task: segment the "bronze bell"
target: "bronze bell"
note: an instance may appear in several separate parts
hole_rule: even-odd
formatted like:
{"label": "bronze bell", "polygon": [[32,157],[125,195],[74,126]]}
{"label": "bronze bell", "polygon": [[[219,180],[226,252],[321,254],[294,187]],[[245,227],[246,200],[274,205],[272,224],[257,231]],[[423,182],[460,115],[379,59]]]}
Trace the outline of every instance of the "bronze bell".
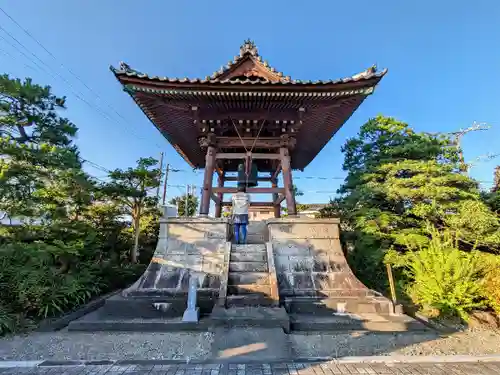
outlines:
{"label": "bronze bell", "polygon": [[237,183],[238,187],[244,186],[249,187],[256,187],[258,184],[257,179],[258,171],[257,167],[253,162],[250,169],[250,172],[248,178],[247,177],[245,169],[245,163],[240,163],[238,167],[238,179]]}

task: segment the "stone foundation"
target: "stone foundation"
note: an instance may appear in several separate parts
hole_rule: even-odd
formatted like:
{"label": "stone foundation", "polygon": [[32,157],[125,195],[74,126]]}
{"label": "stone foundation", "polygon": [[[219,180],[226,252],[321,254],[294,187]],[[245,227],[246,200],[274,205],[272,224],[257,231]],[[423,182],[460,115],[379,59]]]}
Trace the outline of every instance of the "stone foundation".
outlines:
{"label": "stone foundation", "polygon": [[163,315],[174,316],[182,315],[186,305],[189,282],[190,277],[198,278],[198,302],[203,313],[209,313],[219,297],[220,290],[227,282],[227,272],[225,272],[225,257],[229,255],[230,244],[227,240],[228,232],[228,225],[226,219],[201,218],[163,218],[160,222],[160,231],[157,247],[153,257],[148,267],[140,279],[129,288],[123,291],[121,295],[106,301],[105,307],[110,313],[129,317],[133,315],[138,318],[145,318]]}
{"label": "stone foundation", "polygon": [[355,277],[347,262],[342,250],[339,238],[339,219],[282,218],[268,220],[269,238],[273,251],[280,298],[289,312],[312,313],[368,313],[389,314],[393,313],[392,302],[378,293],[369,289]]}

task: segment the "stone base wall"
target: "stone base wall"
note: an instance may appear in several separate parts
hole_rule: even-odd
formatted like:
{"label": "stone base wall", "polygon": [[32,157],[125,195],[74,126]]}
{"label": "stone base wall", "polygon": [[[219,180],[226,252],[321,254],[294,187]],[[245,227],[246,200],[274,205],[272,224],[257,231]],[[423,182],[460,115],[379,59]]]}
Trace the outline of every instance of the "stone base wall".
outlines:
{"label": "stone base wall", "polygon": [[190,277],[197,277],[200,295],[210,295],[218,294],[224,267],[224,256],[227,251],[228,224],[226,219],[200,218],[162,218],[160,222],[160,232],[157,247],[153,257],[147,269],[141,278],[131,287],[124,291],[123,296],[154,296],[181,295],[187,293]]}
{"label": "stone base wall", "polygon": [[282,218],[267,221],[269,236],[273,251],[280,298],[284,299],[292,297],[372,297],[377,294],[370,290],[355,277],[350,268],[342,251],[339,236],[339,219]]}

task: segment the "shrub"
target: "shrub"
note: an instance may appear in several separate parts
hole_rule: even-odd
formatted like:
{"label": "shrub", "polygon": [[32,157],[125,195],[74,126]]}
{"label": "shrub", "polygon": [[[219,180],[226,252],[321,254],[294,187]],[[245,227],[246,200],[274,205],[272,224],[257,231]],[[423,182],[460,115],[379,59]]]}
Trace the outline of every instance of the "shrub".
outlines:
{"label": "shrub", "polygon": [[458,237],[447,230],[440,232],[435,229],[430,229],[431,237],[428,244],[415,247],[408,245],[408,251],[403,256],[393,251],[387,253],[386,260],[398,267],[402,267],[407,280],[405,290],[415,304],[428,311],[437,310],[440,315],[454,315],[468,321],[468,311],[485,306],[482,296],[482,290],[484,266],[480,253],[476,251],[464,252],[458,249],[457,245]]}
{"label": "shrub", "polygon": [[14,331],[17,327],[16,318],[14,314],[7,307],[0,304],[0,336]]}
{"label": "shrub", "polygon": [[484,279],[482,285],[481,291],[482,295],[485,299],[489,307],[493,309],[496,313],[500,315],[500,256],[491,254],[482,254],[482,258],[484,265],[485,272]]}

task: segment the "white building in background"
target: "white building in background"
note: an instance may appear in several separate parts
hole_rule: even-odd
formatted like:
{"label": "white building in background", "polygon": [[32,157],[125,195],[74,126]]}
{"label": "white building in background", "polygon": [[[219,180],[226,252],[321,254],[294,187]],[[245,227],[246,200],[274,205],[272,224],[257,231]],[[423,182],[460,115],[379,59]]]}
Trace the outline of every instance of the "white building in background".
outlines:
{"label": "white building in background", "polygon": [[308,207],[306,209],[299,212],[298,211],[298,216],[303,217],[314,218],[319,214],[321,209],[328,205],[326,204],[306,204],[304,205]]}

